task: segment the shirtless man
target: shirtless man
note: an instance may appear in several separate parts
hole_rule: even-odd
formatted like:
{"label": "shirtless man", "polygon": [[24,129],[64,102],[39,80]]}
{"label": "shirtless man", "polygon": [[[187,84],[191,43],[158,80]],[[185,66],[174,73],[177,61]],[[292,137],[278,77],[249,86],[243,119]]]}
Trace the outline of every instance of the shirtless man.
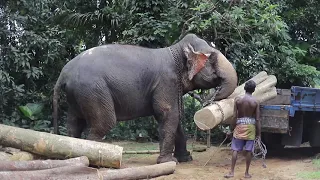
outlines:
{"label": "shirtless man", "polygon": [[249,168],[251,161],[252,157],[252,153],[254,149],[254,141],[256,137],[259,138],[261,137],[261,132],[260,113],[259,104],[252,95],[255,90],[256,85],[254,81],[251,80],[246,83],[244,88],[246,92],[245,96],[243,98],[235,100],[235,113],[236,117],[234,121],[231,125],[231,129],[234,129],[232,142],[231,149],[233,150],[231,170],[228,174],[223,177],[229,178],[234,176],[234,170],[237,158],[238,152],[244,149],[246,152],[246,165],[245,178],[251,178],[251,175],[249,173]]}

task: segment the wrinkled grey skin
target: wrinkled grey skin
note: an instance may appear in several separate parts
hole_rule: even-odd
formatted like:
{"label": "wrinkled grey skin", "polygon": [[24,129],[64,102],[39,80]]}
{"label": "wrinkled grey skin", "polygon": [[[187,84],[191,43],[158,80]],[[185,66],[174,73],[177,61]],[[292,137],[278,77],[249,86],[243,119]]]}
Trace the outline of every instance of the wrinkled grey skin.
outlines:
{"label": "wrinkled grey skin", "polygon": [[[234,90],[237,84],[237,75],[231,64],[221,53],[193,34],[188,34],[181,40],[168,48],[152,49],[129,45],[104,45],[87,50],[68,62],[62,70],[55,86],[53,100],[55,133],[58,133],[57,122],[58,97],[60,88],[66,92],[67,100],[69,106],[67,124],[69,136],[79,138],[86,127],[90,128],[87,139],[100,141],[106,133],[114,127],[117,121],[123,121],[141,117],[153,115],[159,124],[160,148],[160,155],[157,160],[157,164],[170,161],[183,162],[193,160],[186,148],[186,141],[180,121],[183,106],[179,101],[186,92],[198,89],[210,89],[222,84],[222,88],[216,99],[222,99],[230,95]],[[199,57],[209,59],[198,73],[192,70],[199,64]],[[171,155],[174,149],[174,157]]]}

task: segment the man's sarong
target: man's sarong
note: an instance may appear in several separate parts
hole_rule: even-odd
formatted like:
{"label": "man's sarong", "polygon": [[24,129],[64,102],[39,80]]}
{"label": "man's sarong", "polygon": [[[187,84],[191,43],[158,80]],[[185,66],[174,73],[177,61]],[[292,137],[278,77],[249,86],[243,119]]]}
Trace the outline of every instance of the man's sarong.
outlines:
{"label": "man's sarong", "polygon": [[256,133],[255,129],[255,122],[256,124],[255,118],[247,117],[237,118],[236,126],[234,130],[232,142],[231,149],[235,151],[240,151],[244,149],[244,150],[249,151],[253,151],[254,149],[254,141]]}
{"label": "man's sarong", "polygon": [[233,137],[237,139],[248,140],[254,140],[256,135],[256,128],[255,126],[256,122],[255,118],[249,117],[241,117],[243,118],[238,118],[236,122],[236,126],[234,130]]}

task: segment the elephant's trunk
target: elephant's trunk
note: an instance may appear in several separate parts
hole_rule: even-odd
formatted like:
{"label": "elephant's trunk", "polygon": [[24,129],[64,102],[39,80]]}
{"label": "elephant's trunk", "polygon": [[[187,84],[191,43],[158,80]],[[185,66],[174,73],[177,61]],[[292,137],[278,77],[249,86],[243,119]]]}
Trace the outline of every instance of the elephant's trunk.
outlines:
{"label": "elephant's trunk", "polygon": [[221,88],[215,98],[215,102],[216,101],[226,98],[233,93],[233,92],[237,86],[238,80],[237,74],[236,71],[232,65],[223,54],[219,51],[217,51],[216,68],[218,77],[222,78],[221,79]]}

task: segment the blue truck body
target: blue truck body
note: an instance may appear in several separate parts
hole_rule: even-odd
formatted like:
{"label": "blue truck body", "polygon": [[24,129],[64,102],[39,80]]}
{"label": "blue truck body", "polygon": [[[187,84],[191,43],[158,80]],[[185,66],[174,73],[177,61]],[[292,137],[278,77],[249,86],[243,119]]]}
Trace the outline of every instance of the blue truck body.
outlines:
{"label": "blue truck body", "polygon": [[289,114],[290,117],[294,117],[296,111],[307,111],[320,112],[320,89],[314,88],[296,86],[292,86],[291,89],[291,95],[290,100],[291,104],[289,106],[279,105],[262,105],[261,107],[262,109],[279,110],[283,109],[288,110]]}
{"label": "blue truck body", "polygon": [[307,142],[313,147],[320,147],[320,89],[314,88],[296,86],[292,86],[290,90],[286,90],[287,94],[285,96],[280,89],[276,98],[268,102],[262,103],[261,107],[262,137],[265,142],[270,146],[300,146],[302,143]]}

